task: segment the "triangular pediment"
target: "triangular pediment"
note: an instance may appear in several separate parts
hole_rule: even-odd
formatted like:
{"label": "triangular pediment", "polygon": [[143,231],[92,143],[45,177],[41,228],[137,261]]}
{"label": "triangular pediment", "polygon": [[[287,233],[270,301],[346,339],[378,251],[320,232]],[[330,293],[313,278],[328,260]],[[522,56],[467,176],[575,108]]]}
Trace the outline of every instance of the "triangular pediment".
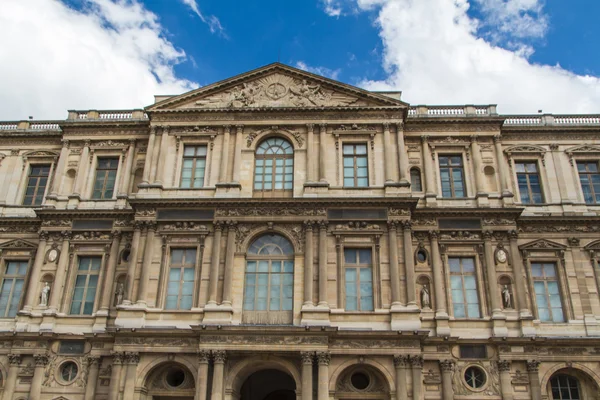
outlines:
{"label": "triangular pediment", "polygon": [[38,246],[30,242],[19,239],[16,239],[0,244],[0,249],[36,249],[37,247]]}
{"label": "triangular pediment", "polygon": [[522,250],[540,250],[538,249],[547,250],[565,250],[566,246],[555,242],[544,239],[540,239],[520,246],[518,247]]}
{"label": "triangular pediment", "polygon": [[569,148],[564,151],[569,154],[572,153],[600,153],[600,147],[586,144],[587,145],[581,145]]}
{"label": "triangular pediment", "polygon": [[234,110],[239,109],[250,110],[254,109],[277,108],[386,107],[408,107],[407,103],[381,94],[371,92],[327,78],[278,63],[275,63],[237,76],[178,96],[174,96],[148,107],[147,111],[156,111],[218,109]]}

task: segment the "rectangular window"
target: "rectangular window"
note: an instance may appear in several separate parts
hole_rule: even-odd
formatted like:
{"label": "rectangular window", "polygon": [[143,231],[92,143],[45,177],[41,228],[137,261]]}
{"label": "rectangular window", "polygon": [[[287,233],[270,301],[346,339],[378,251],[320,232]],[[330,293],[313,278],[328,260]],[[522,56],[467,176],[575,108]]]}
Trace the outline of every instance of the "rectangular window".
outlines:
{"label": "rectangular window", "polygon": [[368,167],[367,144],[343,144],[343,151],[344,181],[344,186],[349,187],[368,187]]}
{"label": "rectangular window", "polygon": [[181,179],[181,188],[203,188],[206,165],[207,151],[207,146],[185,146]]}
{"label": "rectangular window", "polygon": [[110,199],[113,197],[116,180],[117,170],[119,162],[119,158],[99,158],[96,173],[92,197],[94,199]]}
{"label": "rectangular window", "polygon": [[98,276],[100,269],[102,258],[100,257],[81,257],[79,260],[78,270],[76,278],[70,312],[71,315],[92,315],[98,283]]}
{"label": "rectangular window", "polygon": [[577,162],[578,171],[585,202],[588,204],[596,204],[600,203],[600,173],[598,169],[598,162],[593,162],[585,161],[583,162]]}
{"label": "rectangular window", "polygon": [[522,204],[539,204],[544,202],[541,187],[541,182],[537,167],[537,163],[533,162],[521,162],[515,164],[517,179]]}
{"label": "rectangular window", "polygon": [[28,265],[28,261],[7,261],[0,294],[0,317],[9,318],[15,317],[17,313],[23,292],[25,279]]}
{"label": "rectangular window", "polygon": [[475,263],[473,258],[451,257],[448,260],[450,272],[450,278],[451,292],[454,315],[457,318],[479,318],[481,317],[477,287],[475,268]]}
{"label": "rectangular window", "polygon": [[374,311],[373,292],[372,265],[372,258],[371,249],[353,249],[349,248],[344,250],[346,303],[345,308],[348,311]]}
{"label": "rectangular window", "polygon": [[171,249],[171,255],[166,300],[165,309],[172,310],[189,310],[192,308],[195,277],[196,257],[197,252],[195,248],[189,249]]}
{"label": "rectangular window", "polygon": [[440,173],[442,189],[442,196],[446,198],[466,197],[466,193],[464,181],[463,161],[461,155],[448,155],[446,156],[439,156]]}
{"label": "rectangular window", "polygon": [[558,278],[555,263],[531,263],[534,288],[539,319],[543,322],[563,322],[565,321],[560,293]]}
{"label": "rectangular window", "polygon": [[48,182],[50,170],[50,165],[46,164],[47,165],[31,165],[23,205],[28,205],[33,206],[42,204],[44,195]]}

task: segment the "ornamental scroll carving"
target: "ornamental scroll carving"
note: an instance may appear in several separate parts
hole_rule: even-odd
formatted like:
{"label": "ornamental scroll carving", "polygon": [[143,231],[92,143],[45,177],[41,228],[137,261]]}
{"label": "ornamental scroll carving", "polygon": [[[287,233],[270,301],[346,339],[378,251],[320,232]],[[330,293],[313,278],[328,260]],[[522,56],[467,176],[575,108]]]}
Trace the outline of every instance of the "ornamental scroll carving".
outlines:
{"label": "ornamental scroll carving", "polygon": [[248,148],[252,146],[252,144],[256,138],[262,135],[270,133],[284,132],[288,134],[294,138],[298,144],[299,147],[302,147],[304,143],[304,140],[302,136],[299,132],[288,129],[284,127],[276,126],[270,126],[272,127],[265,128],[249,133],[246,139],[246,143]]}
{"label": "ornamental scroll carving", "polygon": [[246,82],[236,86],[224,92],[218,93],[195,102],[197,106],[212,108],[249,108],[272,107],[324,107],[356,105],[360,100],[356,97],[347,95],[325,88],[313,81],[296,79],[290,76],[279,74],[273,74],[250,82]]}
{"label": "ornamental scroll carving", "polygon": [[269,216],[326,216],[327,212],[326,208],[300,208],[278,207],[273,208],[267,207],[243,207],[245,208],[225,209],[218,209],[214,212],[216,217],[231,217],[254,216],[262,216],[260,217]]}
{"label": "ornamental scroll carving", "polygon": [[328,337],[315,337],[309,336],[305,337],[299,336],[253,336],[231,335],[222,335],[220,336],[202,336],[200,339],[200,344],[209,343],[249,345],[327,345],[328,341]]}
{"label": "ornamental scroll carving", "polygon": [[303,252],[304,248],[304,235],[303,226],[300,224],[289,224],[283,223],[274,225],[270,223],[266,225],[260,224],[237,224],[236,228],[236,251],[241,252],[245,251],[247,245],[247,241],[254,237],[258,233],[278,232],[282,233],[292,241],[297,252]]}

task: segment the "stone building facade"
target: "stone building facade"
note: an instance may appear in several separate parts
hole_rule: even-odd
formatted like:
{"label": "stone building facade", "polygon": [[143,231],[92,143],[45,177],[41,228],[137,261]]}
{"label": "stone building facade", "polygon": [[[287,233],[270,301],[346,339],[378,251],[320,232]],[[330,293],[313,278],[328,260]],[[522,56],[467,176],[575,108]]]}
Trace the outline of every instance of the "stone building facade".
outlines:
{"label": "stone building facade", "polygon": [[163,399],[234,400],[316,399],[475,400],[600,399],[600,171],[600,120],[599,116],[499,115],[495,106],[412,106],[400,100],[400,94],[369,92],[277,63],[177,96],[157,96],[156,103],[140,111],[69,111],[67,120],[0,122],[0,387],[2,399],[91,399],[128,400]]}

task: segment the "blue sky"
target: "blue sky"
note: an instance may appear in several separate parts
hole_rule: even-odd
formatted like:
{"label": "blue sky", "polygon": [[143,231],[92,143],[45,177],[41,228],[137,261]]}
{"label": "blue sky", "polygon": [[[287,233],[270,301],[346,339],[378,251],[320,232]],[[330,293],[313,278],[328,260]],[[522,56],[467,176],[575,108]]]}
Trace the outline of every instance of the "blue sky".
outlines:
{"label": "blue sky", "polygon": [[368,0],[271,0],[251,1],[229,0],[1,0],[0,5],[0,76],[4,89],[0,94],[0,118],[14,120],[33,115],[37,118],[64,118],[67,109],[144,107],[150,104],[154,94],[176,94],[278,61],[371,90],[401,90],[405,101],[414,104],[498,104],[502,113],[535,113],[539,109],[555,113],[600,113],[600,53],[596,38],[600,36],[600,25],[594,20],[600,13],[600,2],[589,0]]}

